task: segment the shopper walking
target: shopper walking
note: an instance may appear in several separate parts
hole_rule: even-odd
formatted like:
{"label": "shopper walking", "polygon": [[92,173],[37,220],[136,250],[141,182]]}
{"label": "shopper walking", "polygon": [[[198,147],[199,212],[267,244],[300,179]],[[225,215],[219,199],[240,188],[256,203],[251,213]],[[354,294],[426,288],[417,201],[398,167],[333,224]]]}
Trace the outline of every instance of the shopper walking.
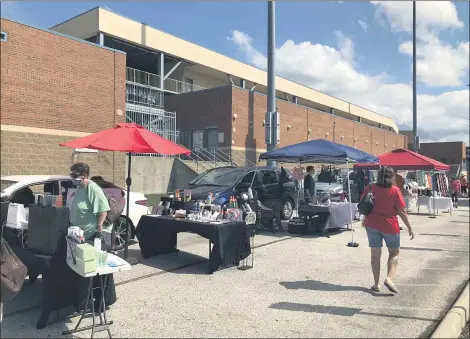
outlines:
{"label": "shopper walking", "polygon": [[467,196],[468,194],[468,184],[466,176],[463,173],[460,177],[461,192],[463,196]]}
{"label": "shopper walking", "polygon": [[380,277],[380,266],[383,242],[384,240],[389,252],[387,267],[387,275],[384,281],[384,285],[393,293],[399,293],[393,282],[393,278],[396,271],[400,246],[400,230],[397,215],[401,218],[403,222],[406,226],[411,240],[415,238],[406,211],[406,207],[403,196],[399,188],[395,184],[395,174],[392,168],[388,167],[382,167],[378,173],[377,183],[367,187],[364,191],[363,196],[370,190],[374,197],[374,205],[373,209],[365,218],[362,225],[366,228],[369,244],[371,248],[371,263],[374,280],[374,285],[370,288],[375,292],[380,292],[380,287],[379,283]]}
{"label": "shopper walking", "polygon": [[461,182],[455,176],[452,178],[451,185],[451,197],[453,205],[454,208],[458,208],[458,197],[461,191]]}

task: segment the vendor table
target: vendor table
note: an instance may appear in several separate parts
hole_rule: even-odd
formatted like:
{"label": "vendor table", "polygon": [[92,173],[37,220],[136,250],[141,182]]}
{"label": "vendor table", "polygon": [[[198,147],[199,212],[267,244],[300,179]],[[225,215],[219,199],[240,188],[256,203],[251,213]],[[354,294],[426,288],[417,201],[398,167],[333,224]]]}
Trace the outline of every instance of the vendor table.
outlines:
{"label": "vendor table", "polygon": [[[108,275],[119,272],[131,270],[131,265],[122,259],[108,252],[108,262],[114,262],[119,264],[119,266],[111,267],[107,265],[102,267],[97,267],[95,272],[84,274],[80,273],[77,269],[77,267],[71,260],[67,260],[68,266],[77,274],[84,278],[88,278],[89,282],[88,289],[84,308],[81,316],[76,326],[73,330],[63,331],[62,334],[66,335],[92,329],[91,338],[93,338],[95,332],[107,331],[110,338],[111,338],[111,334],[109,326],[114,322],[107,320],[105,298],[104,298]],[[101,294],[98,311],[99,312],[100,324],[95,324],[95,309],[93,291],[93,283],[94,277],[98,277],[100,286]],[[88,306],[92,309],[93,325],[79,328],[80,324],[84,317]]]}
{"label": "vendor table", "polygon": [[217,270],[220,266],[227,266],[238,263],[250,255],[251,251],[250,244],[249,233],[244,222],[233,222],[219,223],[199,222],[182,219],[178,219],[171,216],[159,216],[143,215],[138,224],[136,231],[136,235],[139,241],[141,252],[144,258],[178,251],[177,246],[177,233],[184,232],[195,233],[209,240],[209,258],[208,273],[211,274]]}
{"label": "vendor table", "polygon": [[420,206],[423,205],[427,207],[429,214],[441,210],[445,210],[449,211],[452,216],[453,207],[451,199],[447,197],[435,197],[423,196],[419,196],[417,201],[418,213],[420,212]]}
{"label": "vendor table", "polygon": [[330,228],[339,228],[343,226],[349,225],[351,221],[351,214],[354,220],[354,215],[358,204],[350,203],[332,203],[328,206],[314,205],[306,204],[299,207],[299,215],[302,217],[309,217],[315,215],[319,215],[323,219],[324,223],[323,228],[323,232]]}
{"label": "vendor table", "polygon": [[[68,306],[73,306],[76,311],[86,310],[88,299],[85,300],[89,283],[86,279],[78,275],[70,268],[66,262],[67,252],[67,245],[65,237],[61,237],[58,241],[56,252],[52,256],[43,254],[17,246],[12,248],[15,253],[28,269],[28,274],[31,279],[42,273],[42,296],[41,315],[38,321],[39,328],[46,327],[50,312]],[[111,273],[107,278],[104,296],[108,307],[116,302],[116,295],[113,275]],[[96,301],[95,310],[98,306],[98,302],[103,297],[102,290],[98,288],[93,294]],[[93,287],[99,287],[99,279],[95,279],[93,283]]]}

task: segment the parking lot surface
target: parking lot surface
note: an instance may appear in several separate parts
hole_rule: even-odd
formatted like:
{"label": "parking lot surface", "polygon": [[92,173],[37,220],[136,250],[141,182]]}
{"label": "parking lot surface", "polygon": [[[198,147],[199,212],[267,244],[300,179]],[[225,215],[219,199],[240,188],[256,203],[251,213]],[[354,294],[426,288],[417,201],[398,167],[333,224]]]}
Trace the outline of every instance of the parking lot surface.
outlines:
{"label": "parking lot surface", "polygon": [[[417,237],[410,242],[405,228],[402,234],[402,246],[395,283],[401,293],[392,296],[384,287],[379,294],[370,293],[372,278],[367,240],[365,230],[356,222],[355,240],[360,243],[358,249],[345,246],[352,236],[348,230],[328,237],[310,236],[294,236],[284,233],[256,235],[255,240],[254,269],[240,271],[234,267],[217,271],[212,275],[206,275],[208,245],[206,240],[190,234],[180,234],[178,244],[180,252],[143,260],[130,271],[115,275],[118,300],[108,312],[108,318],[114,321],[111,330],[114,337],[351,337],[411,338],[427,337],[442,318],[469,278],[469,214],[468,201],[462,201],[467,205],[454,211],[452,216],[442,212],[434,219],[425,214],[409,216]],[[54,320],[55,315],[51,314],[51,324],[43,330],[36,330],[35,325],[39,315],[40,281],[34,285],[25,287],[17,297],[5,305],[5,314],[2,326],[2,337],[59,337],[62,331],[74,326],[78,318]],[[137,244],[130,249],[131,256],[139,257],[139,249]],[[386,274],[386,249],[384,249],[382,276]],[[85,338],[90,336],[90,331],[75,334]],[[105,331],[95,337],[106,337]]]}

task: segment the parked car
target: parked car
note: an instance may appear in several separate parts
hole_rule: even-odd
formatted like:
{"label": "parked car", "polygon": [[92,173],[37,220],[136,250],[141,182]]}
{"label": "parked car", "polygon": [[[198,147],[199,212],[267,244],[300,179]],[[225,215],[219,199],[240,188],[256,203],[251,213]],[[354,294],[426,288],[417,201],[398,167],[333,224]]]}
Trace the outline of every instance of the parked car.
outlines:
{"label": "parked car", "polygon": [[261,203],[270,208],[279,203],[281,204],[281,215],[282,219],[287,220],[291,218],[296,207],[297,193],[294,183],[290,178],[286,178],[286,182],[281,185],[279,182],[281,175],[281,170],[274,167],[263,167],[253,168],[233,167],[229,166],[211,169],[199,175],[185,187],[180,188],[182,192],[185,189],[191,189],[192,201],[204,201],[211,192],[214,196],[214,203],[218,205],[223,205],[229,202],[230,197],[234,196],[239,198],[241,193],[247,190],[253,181],[252,191]]}
{"label": "parked car", "polygon": [[[0,197],[1,201],[9,201],[15,203],[20,203],[27,206],[31,203],[35,203],[33,194],[43,194],[48,193],[54,195],[62,195],[67,206],[70,206],[73,199],[75,188],[69,176],[47,175],[17,175],[15,176],[7,176],[1,177],[1,193]],[[127,195],[125,190],[111,183],[104,180],[96,180],[95,182],[109,195],[116,199],[119,204],[124,207],[123,214],[115,223],[114,228],[116,236],[116,250],[123,247],[127,238],[126,227],[126,211]],[[131,192],[130,196],[129,229],[131,232],[131,240],[134,236],[136,227],[140,218],[143,214],[147,214],[147,208],[136,204],[136,201],[145,199],[144,194]]]}

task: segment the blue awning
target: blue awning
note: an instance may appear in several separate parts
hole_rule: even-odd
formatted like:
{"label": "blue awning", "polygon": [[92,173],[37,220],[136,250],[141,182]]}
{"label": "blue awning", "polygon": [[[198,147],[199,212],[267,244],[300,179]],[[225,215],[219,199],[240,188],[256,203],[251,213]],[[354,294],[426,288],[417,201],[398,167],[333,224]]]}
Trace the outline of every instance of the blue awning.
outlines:
{"label": "blue awning", "polygon": [[322,139],[317,139],[293,145],[291,145],[261,154],[259,158],[261,160],[272,160],[291,163],[300,162],[340,164],[348,161],[360,163],[376,163],[380,160],[375,156],[351,147]]}

